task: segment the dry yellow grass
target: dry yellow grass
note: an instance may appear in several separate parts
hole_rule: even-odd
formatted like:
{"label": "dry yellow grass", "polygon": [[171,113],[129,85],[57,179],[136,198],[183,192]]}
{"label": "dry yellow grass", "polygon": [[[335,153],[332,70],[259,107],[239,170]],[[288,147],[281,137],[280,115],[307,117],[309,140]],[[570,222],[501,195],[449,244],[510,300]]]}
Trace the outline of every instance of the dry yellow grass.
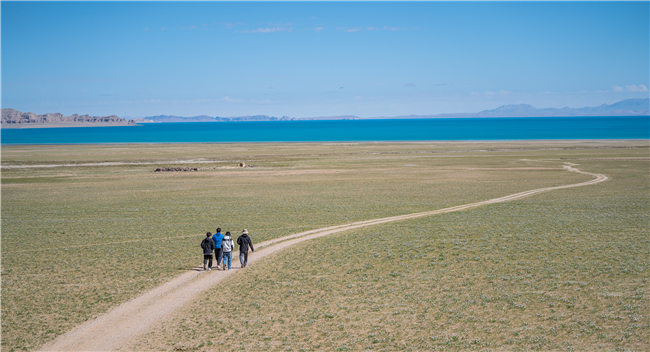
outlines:
{"label": "dry yellow grass", "polygon": [[[114,166],[72,166],[2,169],[2,349],[33,349],[88,319],[151,288],[200,262],[199,235],[218,226],[234,231],[245,227],[251,229],[257,242],[309,229],[354,221],[435,209],[482,200],[534,188],[580,182],[589,178],[560,170],[564,161],[579,163],[584,170],[607,173],[617,178],[607,185],[609,195],[622,199],[607,215],[590,215],[598,226],[589,230],[599,234],[614,223],[625,224],[630,232],[623,243],[647,238],[647,220],[648,150],[646,141],[583,141],[575,142],[447,143],[283,144],[60,146],[2,147],[3,165],[61,165],[85,163],[125,162]],[[368,263],[379,270],[377,276],[396,282],[396,287],[409,286],[411,273],[394,264],[420,268],[421,262],[398,262],[396,255],[385,261],[386,253],[368,251],[362,262],[344,261],[353,252],[330,253],[331,239],[323,239],[296,249],[295,258],[282,255],[236,279],[218,291],[225,294],[222,303],[235,301],[238,286],[253,273],[268,275],[273,282],[294,282],[294,277],[317,270],[314,279],[334,277],[348,282],[328,281],[326,286],[379,291],[381,286],[365,286],[354,270]],[[522,213],[513,224],[515,231],[490,240],[506,242],[505,235],[516,236],[539,226],[539,217],[552,218],[552,201],[575,202],[575,194],[552,194],[551,201],[527,208],[496,207],[503,213]],[[154,348],[172,349],[181,345],[208,350],[208,342],[219,342],[215,334],[205,341],[193,339],[201,331],[188,332],[172,321]],[[625,254],[644,270],[631,272],[630,281],[647,279],[647,243],[645,249],[636,245]],[[447,258],[452,258],[453,233],[461,230],[434,218],[414,221],[418,228],[449,231]],[[254,338],[249,349],[268,345],[298,349],[300,344],[282,345],[295,331],[287,328],[287,335]],[[169,166],[180,160],[203,161],[192,165],[204,171],[181,173],[152,173],[155,167]],[[499,252],[502,274],[507,275],[517,267],[505,264],[528,256],[516,246]],[[255,279],[246,284],[279,292],[266,301],[296,301],[279,288],[291,287]],[[351,349],[365,348],[364,342],[350,344],[367,328],[347,329],[342,319],[343,330],[336,336]],[[367,240],[398,241],[393,232],[363,231],[346,235]],[[483,231],[505,225],[494,212],[482,213]],[[586,188],[583,193],[586,209],[609,209]],[[392,318],[364,313],[355,317],[385,325],[402,315],[396,313]],[[325,301],[307,300],[295,309],[333,310]],[[428,256],[441,254],[428,247],[419,250],[428,270],[434,270]],[[449,274],[463,277],[476,268],[461,265],[449,268]],[[608,342],[606,335],[603,350],[612,346],[635,349],[642,345],[626,342]],[[513,345],[501,343],[504,349],[533,347],[513,337]],[[338,301],[337,288],[320,294],[328,302]],[[631,309],[632,315],[647,306],[647,295]],[[437,336],[447,336],[453,342],[455,330],[441,329]],[[295,264],[283,264],[289,258],[295,263],[303,255],[305,272]],[[255,166],[249,169],[226,169],[240,162]],[[209,306],[216,316],[227,316],[217,304]],[[239,325],[240,320],[215,321],[211,324]],[[338,261],[334,276],[327,273],[329,263]],[[185,319],[192,323],[196,311],[190,308]],[[251,308],[239,312],[241,318],[257,312]],[[292,324],[300,321],[298,316],[281,317]],[[255,301],[275,318],[273,308]],[[627,283],[612,281],[611,288],[625,287]],[[346,316],[339,314],[330,318],[318,318],[330,322]],[[647,325],[647,316],[636,323],[640,329]],[[549,231],[560,233],[555,223],[548,224]],[[413,232],[399,230],[401,225],[393,225],[409,239]],[[322,345],[320,349],[336,349],[343,345]],[[400,298],[385,293],[386,303]],[[485,321],[486,311],[479,311],[474,315]],[[29,245],[37,240],[39,251],[32,251]],[[399,348],[385,340],[382,348]],[[461,349],[470,345],[453,344],[446,347]],[[584,243],[584,234],[576,236],[575,243]],[[540,238],[550,243],[565,237]],[[577,343],[565,336],[561,342]],[[423,237],[421,243],[430,243],[432,239]],[[590,223],[578,217],[577,224]],[[411,285],[418,294],[422,287]],[[384,261],[394,265],[383,269]],[[579,281],[568,278],[557,282]],[[613,240],[603,234],[602,241]],[[424,313],[414,309],[415,317]],[[317,283],[305,280],[307,286]]]}
{"label": "dry yellow grass", "polygon": [[647,351],[650,346],[647,287],[649,263],[648,213],[648,161],[593,160],[583,167],[597,169],[611,176],[612,180],[598,186],[556,191],[517,201],[461,212],[379,226],[305,243],[264,260],[229,282],[214,288],[187,308],[133,345],[133,349],[158,350],[467,350]]}

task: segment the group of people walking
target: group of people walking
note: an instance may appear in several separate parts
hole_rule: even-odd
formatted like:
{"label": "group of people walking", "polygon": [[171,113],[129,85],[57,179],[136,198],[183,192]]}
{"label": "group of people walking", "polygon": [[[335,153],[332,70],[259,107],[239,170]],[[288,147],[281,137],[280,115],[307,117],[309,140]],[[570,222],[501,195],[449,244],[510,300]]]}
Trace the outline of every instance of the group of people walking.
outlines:
{"label": "group of people walking", "polygon": [[[234,249],[234,242],[229,231],[224,235],[221,234],[221,228],[217,228],[215,235],[207,231],[206,236],[201,243],[201,248],[203,249],[204,259],[203,270],[212,270],[213,264],[213,250],[217,270],[221,266],[222,270],[230,270],[232,262],[232,252]],[[237,239],[236,242],[239,247],[241,268],[247,267],[249,249],[254,252],[252,241],[248,235],[248,231],[245,228]]]}

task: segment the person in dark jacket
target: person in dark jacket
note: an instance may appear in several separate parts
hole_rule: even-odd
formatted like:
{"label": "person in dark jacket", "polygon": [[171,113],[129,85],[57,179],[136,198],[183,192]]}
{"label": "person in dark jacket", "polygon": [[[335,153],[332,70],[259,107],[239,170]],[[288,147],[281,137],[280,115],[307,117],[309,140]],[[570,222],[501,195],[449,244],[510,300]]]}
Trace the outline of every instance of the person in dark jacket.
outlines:
{"label": "person in dark jacket", "polygon": [[252,241],[248,235],[248,230],[244,229],[241,236],[238,236],[237,243],[240,247],[240,258],[241,268],[245,268],[247,266],[248,256],[248,248],[250,247],[251,251],[254,252]]}
{"label": "person in dark jacket", "polygon": [[222,248],[221,243],[224,237],[221,233],[221,228],[217,228],[215,233],[212,237],[214,244],[214,253],[216,264],[216,268],[218,269],[221,263],[222,259]]}
{"label": "person in dark jacket", "polygon": [[[206,236],[201,243],[201,247],[203,250],[204,258],[204,262],[203,269],[206,270],[211,270],[212,264],[212,258],[214,247],[214,243],[212,239],[212,235],[209,231],[206,235]],[[207,263],[207,267],[206,269],[206,265]]]}

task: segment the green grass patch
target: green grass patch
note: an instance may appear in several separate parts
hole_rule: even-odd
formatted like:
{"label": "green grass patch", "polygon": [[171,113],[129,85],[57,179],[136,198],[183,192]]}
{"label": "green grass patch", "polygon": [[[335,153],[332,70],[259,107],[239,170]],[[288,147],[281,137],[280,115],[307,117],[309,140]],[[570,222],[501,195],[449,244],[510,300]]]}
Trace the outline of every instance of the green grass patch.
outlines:
{"label": "green grass patch", "polygon": [[[34,349],[79,324],[202,263],[199,245],[204,233],[218,227],[235,232],[247,227],[255,243],[307,230],[356,221],[443,208],[484,200],[536,188],[583,182],[591,177],[560,170],[566,160],[586,171],[605,173],[614,179],[602,184],[540,195],[515,203],[507,203],[459,213],[370,228],[335,238],[350,238],[337,253],[330,253],[335,239],[323,239],[292,248],[231,281],[219,294],[231,292],[220,301],[224,307],[238,299],[236,293],[250,291],[269,293],[248,302],[241,315],[268,311],[270,302],[295,303],[298,308],[334,325],[311,333],[318,344],[305,344],[312,349],[359,349],[366,345],[341,310],[327,302],[337,302],[340,289],[386,292],[366,309],[385,313],[385,303],[399,298],[386,285],[391,282],[413,295],[427,288],[413,284],[414,273],[429,270],[436,279],[441,267],[449,277],[464,277],[482,272],[469,257],[485,265],[500,265],[493,280],[501,285],[504,277],[519,278],[518,262],[535,253],[524,251],[529,246],[546,248],[557,242],[583,252],[582,244],[619,252],[611,266],[638,281],[646,279],[647,244],[639,234],[647,234],[648,212],[648,149],[645,141],[582,141],[574,142],[291,144],[52,146],[2,146],[2,165],[65,165],[78,163],[129,162],[125,165],[62,166],[49,168],[11,168],[2,170],[2,350]],[[295,348],[297,315],[270,315],[287,333],[261,335],[250,341],[255,348]],[[218,338],[194,343],[197,330],[193,325],[172,325],[163,345],[152,345],[152,349],[195,348],[202,343],[217,342]],[[391,311],[391,318],[369,314],[351,316],[385,327],[401,316],[429,319],[429,311],[417,305],[411,312]],[[448,338],[458,348],[481,346],[488,340],[479,334],[475,343],[466,346],[464,336],[446,328],[423,339]],[[559,288],[586,289],[594,280],[558,272],[553,280]],[[175,165],[178,160],[209,160],[215,163],[183,164],[203,169],[197,172],[153,173],[155,167]],[[623,300],[629,283],[613,280],[596,298]],[[212,321],[220,332],[237,335],[249,330],[233,320]],[[366,330],[358,328],[386,348],[400,347],[379,329]],[[605,268],[596,258],[575,254],[579,268]],[[368,243],[362,256],[351,257],[350,243],[360,238]],[[534,312],[530,305],[519,299],[506,307],[511,312]],[[633,315],[644,307],[627,306],[640,329],[647,325],[646,314]],[[315,299],[303,300],[310,284],[319,284],[323,291]],[[631,347],[644,346],[630,342],[606,342],[610,335],[605,334],[603,346]],[[472,285],[482,292],[488,272]],[[524,341],[506,346],[505,350],[535,345]],[[338,336],[340,345],[326,345],[324,338]],[[563,260],[568,255],[561,245],[554,260]],[[215,303],[215,317],[230,313]],[[564,337],[560,341],[579,347],[575,338]],[[256,166],[249,169],[235,168],[240,161]],[[571,300],[561,309],[576,309],[579,305]],[[544,262],[527,263],[535,273]],[[485,310],[472,315],[485,321]],[[263,274],[275,279],[272,284],[261,279]],[[585,238],[584,228],[590,228],[594,235]],[[241,286],[254,272],[259,277]],[[477,243],[457,242],[468,236]],[[542,241],[521,244],[528,237]],[[437,296],[448,293],[430,288]],[[413,256],[402,255],[406,247]],[[393,252],[380,252],[394,245]],[[464,252],[469,245],[476,253]],[[349,308],[352,301],[339,302]]]}
{"label": "green grass patch", "polygon": [[612,177],[611,181],[594,186],[554,191],[508,203],[496,204],[471,210],[369,227],[302,243],[265,259],[205,293],[177,317],[145,336],[132,348],[147,350],[168,350],[180,346],[200,346],[205,340],[235,350],[436,350],[645,351],[649,348],[648,287],[649,254],[648,219],[647,163],[629,163],[624,167],[618,162],[600,163],[600,169]]}

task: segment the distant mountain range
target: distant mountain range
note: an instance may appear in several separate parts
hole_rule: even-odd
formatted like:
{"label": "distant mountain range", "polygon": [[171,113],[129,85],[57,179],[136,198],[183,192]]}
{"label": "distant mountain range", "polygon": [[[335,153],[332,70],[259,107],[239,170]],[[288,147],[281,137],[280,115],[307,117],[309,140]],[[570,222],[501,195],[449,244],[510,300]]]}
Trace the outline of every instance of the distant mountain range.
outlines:
{"label": "distant mountain range", "polygon": [[646,116],[650,115],[649,103],[650,99],[628,99],[610,105],[604,104],[596,107],[572,108],[565,107],[561,109],[553,108],[536,108],[528,104],[518,104],[504,105],[492,110],[486,110],[476,113],[461,113],[449,114],[427,115],[414,115],[391,117],[392,118],[460,118],[493,117],[557,117],[580,116]]}
{"label": "distant mountain range", "polygon": [[[357,120],[362,118],[352,115],[311,117],[307,118],[277,117],[261,115],[230,117],[212,117],[205,115],[190,117],[185,117],[169,115],[160,115],[141,118],[121,118],[114,115],[101,117],[75,114],[69,116],[65,116],[59,113],[51,113],[40,115],[29,112],[24,113],[13,109],[2,109],[2,125],[9,127],[28,124],[49,125],[62,124],[70,124],[133,125],[140,123],[195,122],[228,122],[251,121],[286,121],[309,120]],[[536,108],[527,104],[504,105],[492,110],[486,110],[475,113],[460,113],[429,115],[407,115],[387,117],[373,117],[367,119],[421,119],[444,118],[519,117],[558,117],[581,116],[650,116],[650,99],[628,99],[610,105],[604,104],[596,107],[572,108]]]}
{"label": "distant mountain range", "polygon": [[[486,110],[475,113],[459,113],[428,115],[411,115],[372,117],[367,119],[419,119],[442,118],[466,118],[489,117],[556,117],[579,116],[650,116],[650,99],[628,99],[610,105],[604,104],[596,107],[572,108],[565,107],[561,109],[553,108],[536,108],[528,104],[518,104],[504,105],[492,110]],[[131,119],[137,123],[168,122],[218,122],[241,121],[286,121],[309,120],[357,120],[362,118],[353,115],[335,116],[326,116],[302,118],[293,118],[286,116],[280,118],[266,115],[262,115],[231,117],[212,117],[204,115],[189,117],[184,117],[168,115],[159,115],[148,117]]]}

